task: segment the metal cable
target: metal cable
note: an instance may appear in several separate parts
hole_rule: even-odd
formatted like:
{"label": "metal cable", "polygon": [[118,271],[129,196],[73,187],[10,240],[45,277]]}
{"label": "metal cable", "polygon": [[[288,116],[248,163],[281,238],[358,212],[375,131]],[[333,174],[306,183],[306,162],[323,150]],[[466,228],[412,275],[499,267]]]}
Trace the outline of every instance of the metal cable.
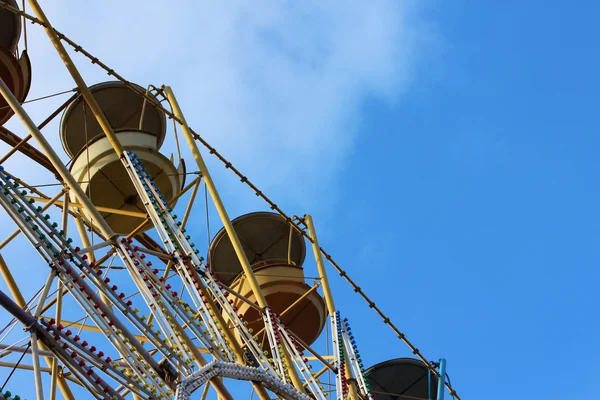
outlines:
{"label": "metal cable", "polygon": [[[92,200],[92,192],[91,169],[90,161],[89,144],[87,117],[87,104],[84,100],[82,103],[83,107],[83,112],[84,128],[86,144],[86,163],[88,182],[89,182],[88,189],[88,196],[91,202]],[[93,247],[94,243],[94,236],[93,232],[94,226],[94,219],[90,217],[91,244]],[[91,254],[93,260],[95,260],[94,251]],[[80,198],[76,200],[81,201]]]}
{"label": "metal cable", "polygon": [[[29,185],[29,188],[40,188],[44,187],[65,186],[61,183],[54,183],[50,184],[47,184]],[[123,178],[101,179],[95,179],[95,182],[105,182],[109,181],[111,182],[121,180],[129,180],[129,177],[123,177]],[[175,174],[170,174],[166,173],[163,175],[167,176],[171,176],[194,175],[199,175],[199,171],[194,171],[192,172],[188,172],[184,174],[179,173]],[[91,183],[91,181],[78,181],[79,184],[87,183]]]}
{"label": "metal cable", "polygon": [[26,349],[21,355],[19,359],[11,371],[9,375],[4,383],[0,389],[0,392],[4,390],[5,387],[8,383],[13,374],[18,367],[25,355],[31,346],[31,342],[30,340]]}
{"label": "metal cable", "polygon": [[[44,96],[25,101],[20,104],[26,104],[36,102],[42,100],[43,100],[61,95],[77,91],[77,87],[73,89]],[[4,107],[0,107],[0,110],[7,109],[11,107],[9,106],[2,106]],[[0,7],[1,9],[1,4]]]}
{"label": "metal cable", "polygon": [[210,235],[210,228],[209,209],[208,194],[207,190],[206,181],[204,186],[205,186],[204,190],[205,194],[205,206],[207,233],[207,250],[206,259],[208,263],[209,261],[209,252],[211,240]]}
{"label": "metal cable", "polygon": [[[25,18],[23,18],[24,36],[25,51],[27,52],[28,50],[28,43],[27,28],[27,24],[25,20]],[[22,7],[24,11],[26,8],[26,1],[24,0],[22,0]]]}
{"label": "metal cable", "polygon": [[22,104],[26,104],[38,101],[43,100],[61,95],[73,92],[77,92],[78,88],[74,88],[72,89],[56,93],[49,95],[44,96],[37,98],[31,99],[23,102]]}

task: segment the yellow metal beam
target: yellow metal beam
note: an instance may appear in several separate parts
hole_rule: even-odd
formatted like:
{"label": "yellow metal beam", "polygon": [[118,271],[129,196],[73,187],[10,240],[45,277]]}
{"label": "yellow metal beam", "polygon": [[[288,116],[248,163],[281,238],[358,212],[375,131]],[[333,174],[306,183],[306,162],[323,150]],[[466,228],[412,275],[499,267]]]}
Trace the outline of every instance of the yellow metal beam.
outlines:
{"label": "yellow metal beam", "polygon": [[243,249],[238,236],[233,226],[220,196],[217,190],[211,175],[201,155],[177,101],[170,87],[165,86],[164,90],[170,103],[174,113],[181,122],[181,126],[194,158],[205,181],[205,183],[233,246],[236,254],[241,264],[257,302],[262,308],[267,307],[266,301],[259,284],[254,274],[251,266]]}
{"label": "yellow metal beam", "polygon": [[280,317],[282,317],[291,310],[299,304],[303,300],[308,296],[318,289],[320,285],[317,283],[312,287],[308,290],[301,296],[283,311],[281,312]]}
{"label": "yellow metal beam", "polygon": [[14,279],[14,278],[1,254],[0,255],[0,273],[4,278],[10,292],[13,297],[18,305],[23,308],[26,307],[26,302]]}
{"label": "yellow metal beam", "polygon": [[20,147],[27,143],[32,137],[32,135],[30,134],[24,138],[20,141],[7,152],[7,154],[0,159],[0,165],[2,164],[16,152],[18,151]]}
{"label": "yellow metal beam", "polygon": [[[334,318],[336,310],[332,293],[329,284],[316,232],[312,218],[309,214],[304,216],[310,236],[312,239],[312,247],[316,262],[319,275],[323,289],[326,304],[330,317]],[[347,380],[349,383],[350,400],[355,400],[359,399],[356,385],[349,362],[349,358],[346,353],[345,362],[345,368]]]}
{"label": "yellow metal beam", "polygon": [[326,365],[325,367],[324,367],[318,372],[314,375],[315,379],[319,377],[329,369]]}
{"label": "yellow metal beam", "polygon": [[[55,358],[52,358],[51,375],[50,400],[56,400],[56,386],[58,379],[58,360]],[[62,282],[59,278],[57,281],[57,288],[58,292],[56,296],[56,306],[55,316],[56,324],[61,323],[62,313],[62,301],[63,295]],[[63,212],[62,227],[65,237],[68,237],[67,232],[68,232],[69,200],[69,194],[67,189],[65,193],[63,205]],[[41,312],[44,312],[43,308]]]}
{"label": "yellow metal beam", "polygon": [[326,272],[314,226],[312,218],[310,215],[305,215],[305,219],[309,232],[310,236],[313,240],[312,245],[313,251],[315,258],[319,275],[323,289],[326,304],[329,315],[333,317],[336,311],[333,297]]}
{"label": "yellow metal beam", "polygon": [[[4,362],[0,362],[0,367],[15,368],[15,369],[28,370],[33,371],[33,367],[34,366],[21,363],[17,365],[16,363]],[[80,382],[76,379],[70,376],[67,376],[63,375],[66,379],[81,386],[82,386]],[[46,373],[51,373],[51,368],[46,368],[42,367],[41,366],[40,371]]]}
{"label": "yellow metal beam", "polygon": [[[54,358],[52,359],[51,374],[51,381],[50,396],[50,400],[56,400],[56,386],[58,375],[58,361]],[[62,289],[62,281],[58,278],[58,292],[56,298],[56,304],[57,304],[55,316],[56,324],[60,324],[62,316],[62,296],[63,298]]]}
{"label": "yellow metal beam", "polygon": [[[169,102],[175,114],[181,122],[180,124],[185,137],[194,157],[221,219],[223,223],[248,280],[258,304],[263,308],[267,307],[266,301],[243,249],[222,201],[206,165],[195,142],[177,101],[170,87],[164,87]],[[300,391],[304,391],[296,371],[286,351],[282,352],[287,356],[286,362],[295,387]],[[262,385],[258,384],[253,384],[260,398],[264,400],[269,400],[268,394]],[[226,324],[222,327],[228,337],[233,335]],[[235,339],[230,343],[237,347],[236,352],[241,351],[241,348]],[[218,311],[214,314],[219,320],[220,314]],[[210,303],[210,296],[206,296]]]}
{"label": "yellow metal beam", "polygon": [[[92,325],[83,324],[78,322],[74,322],[63,320],[61,323],[65,326],[72,327],[75,329],[81,329],[93,332],[103,333],[103,331],[97,327]],[[133,335],[136,339],[142,343],[150,343],[151,341],[147,337],[139,335]],[[206,354],[210,354],[209,350],[202,348],[198,348],[199,352]],[[43,317],[49,319],[52,317]]]}
{"label": "yellow metal beam", "polygon": [[193,206],[196,196],[198,190],[200,185],[200,179],[196,179],[196,183],[193,188],[190,198],[183,217],[182,219],[182,223],[181,228],[185,228],[186,225]]}
{"label": "yellow metal beam", "polygon": [[[324,355],[326,356],[320,356],[324,359],[327,360],[331,360],[335,357],[332,355]],[[319,358],[312,356],[308,356],[310,357],[305,357],[309,360],[319,360]]]}
{"label": "yellow metal beam", "polygon": [[[131,211],[99,206],[96,206],[96,209],[101,212],[105,212],[127,216],[130,216],[144,219],[144,218],[148,217],[146,213]],[[32,199],[37,202],[47,203],[49,200],[45,198],[31,196],[27,196],[28,199]],[[69,202],[69,206],[78,209],[83,209],[84,205],[80,203]],[[59,206],[63,206],[64,202],[62,201],[56,201],[53,203]]]}
{"label": "yellow metal beam", "polygon": [[206,400],[208,393],[209,385],[205,384],[205,386],[202,393],[201,398],[201,400]]}

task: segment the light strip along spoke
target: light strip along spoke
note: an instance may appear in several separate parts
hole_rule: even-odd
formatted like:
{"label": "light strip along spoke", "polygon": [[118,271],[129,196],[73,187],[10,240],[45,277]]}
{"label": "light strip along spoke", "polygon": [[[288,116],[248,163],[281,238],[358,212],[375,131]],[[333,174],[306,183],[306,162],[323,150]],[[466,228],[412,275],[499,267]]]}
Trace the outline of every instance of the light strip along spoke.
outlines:
{"label": "light strip along spoke", "polygon": [[[48,321],[44,320],[40,321],[44,326],[46,331],[53,335],[54,340],[57,342],[55,346],[59,346],[68,352],[70,360],[77,365],[80,372],[84,371],[84,375],[92,377],[96,385],[100,385],[103,379],[96,375],[92,367],[102,371],[118,383],[126,386],[138,395],[147,396],[155,396],[157,392],[156,388],[151,388],[147,383],[141,384],[141,380],[137,380],[133,379],[133,372],[127,368],[127,364],[114,361],[108,356],[104,357],[105,353],[76,335],[72,336],[72,332],[68,329],[64,328],[62,324],[55,325],[54,319]],[[109,393],[104,389],[101,390],[105,393]],[[55,353],[60,359],[60,354]]]}
{"label": "light strip along spoke", "polygon": [[162,309],[168,306],[177,317],[179,317],[201,342],[207,349],[211,349],[212,345],[208,336],[208,331],[204,331],[201,326],[205,323],[198,321],[197,315],[191,309],[180,297],[177,292],[171,291],[171,285],[167,283],[165,278],[159,277],[157,269],[150,269],[152,265],[151,261],[146,261],[144,253],[140,255],[136,246],[132,247],[130,241],[125,249],[129,252],[129,256],[132,260],[137,270],[129,272],[133,275],[137,282],[141,281],[146,288],[150,291],[153,299],[159,298],[156,302],[158,308]]}
{"label": "light strip along spoke", "polygon": [[[93,368],[107,372],[110,366],[102,368],[103,364],[109,364],[99,356],[92,353],[92,356],[88,357],[83,356],[81,351],[74,350],[74,342],[64,335],[61,335],[62,325],[54,326],[47,321],[41,319],[41,323],[37,323],[31,328],[36,330],[40,339],[55,355],[65,366],[90,392],[97,399],[104,399],[108,398],[121,400],[123,399],[115,389],[104,381],[96,372]],[[145,393],[138,385],[135,385],[135,391],[139,393]],[[114,375],[121,375],[121,379],[128,379],[120,373]],[[93,365],[88,366],[85,361]]]}
{"label": "light strip along spoke", "polygon": [[348,392],[345,370],[344,347],[342,335],[342,330],[340,322],[339,312],[337,310],[335,315],[330,316],[332,328],[332,345],[334,357],[334,364],[337,368],[336,381],[336,400],[343,400],[346,396]]}
{"label": "light strip along spoke", "polygon": [[227,355],[224,359],[218,351],[213,351],[214,357],[227,361],[235,361],[236,358],[220,327],[215,322],[214,311],[207,307],[202,289],[206,289],[215,301],[222,309],[222,313],[233,326],[242,340],[244,346],[248,349],[259,365],[270,373],[276,374],[271,364],[233,305],[233,300],[228,299],[228,295],[206,267],[204,267],[196,249],[185,229],[181,227],[181,222],[176,220],[177,216],[173,214],[173,210],[167,207],[167,203],[143,167],[141,162],[133,152],[125,151],[122,158],[141,199],[165,247],[174,257],[173,264],[176,270],[180,275],[194,304],[198,307],[198,312],[211,336],[212,342]]}
{"label": "light strip along spoke", "polygon": [[[184,307],[176,292],[170,290],[170,284],[165,284],[164,279],[157,276],[158,270],[151,269],[152,263],[145,260],[145,255],[137,253],[135,247],[131,247],[131,240],[122,239],[116,248],[142,297],[149,307],[165,336],[165,343],[170,343],[175,354],[180,358],[187,354],[191,354],[190,346],[196,346],[184,333],[184,327],[176,320],[178,316],[182,322],[186,323],[205,345],[206,341],[200,328],[194,320],[194,315],[190,309]],[[193,358],[189,357],[184,360],[184,366],[193,363]],[[189,366],[184,368],[189,372]],[[142,317],[146,322],[146,317]]]}
{"label": "light strip along spoke", "polygon": [[348,354],[349,363],[353,371],[353,375],[356,379],[362,395],[370,400],[374,400],[370,385],[366,377],[363,364],[357,348],[354,336],[352,335],[350,326],[347,318],[343,318],[342,332],[346,350]]}
{"label": "light strip along spoke", "polygon": [[272,322],[272,329],[275,334],[276,343],[279,351],[287,351],[291,358],[292,362],[299,372],[305,383],[308,390],[317,398],[322,399],[326,397],[323,386],[316,379],[311,371],[311,367],[308,363],[308,359],[304,357],[304,354],[296,340],[290,334],[289,329],[273,311],[269,310],[270,318]]}
{"label": "light strip along spoke", "polygon": [[276,376],[277,374],[272,363],[268,360],[264,351],[257,341],[258,337],[253,335],[251,330],[247,326],[247,322],[242,321],[242,316],[237,313],[237,308],[233,306],[233,300],[229,298],[230,293],[220,284],[218,278],[206,267],[199,261],[201,268],[197,267],[193,268],[186,264],[186,272],[195,274],[197,278],[193,278],[196,285],[197,290],[200,290],[200,285],[206,288],[213,297],[217,304],[225,313],[240,337],[244,346],[252,357],[252,364],[260,365],[264,370]]}
{"label": "light strip along spoke", "polygon": [[[164,339],[160,339],[161,331],[152,331],[152,326],[146,323],[146,317],[138,315],[140,309],[132,308],[132,300],[124,300],[128,297],[123,293],[117,293],[117,285],[109,285],[110,277],[100,278],[101,270],[94,271],[95,265],[94,263],[87,264],[86,256],[79,256],[79,253],[85,252],[86,248],[82,250],[77,247],[70,253],[66,252],[71,262],[80,261],[79,267],[85,276],[93,278],[91,280],[102,294],[106,296],[114,306],[120,310],[138,330],[148,338],[150,343],[156,346],[163,356],[171,360],[177,361],[186,369],[188,370],[189,358],[184,358],[181,352],[175,351],[165,343]],[[45,235],[52,236],[53,232],[41,223],[37,229],[43,231]],[[76,283],[79,279],[76,275],[74,279]],[[61,247],[63,243],[58,243],[57,247]],[[127,260],[123,260],[128,267]],[[53,229],[57,224],[52,224]],[[68,244],[70,239],[66,239]]]}
{"label": "light strip along spoke", "polygon": [[268,340],[270,347],[271,352],[275,365],[278,369],[280,377],[286,382],[290,381],[289,380],[289,375],[286,370],[286,367],[283,361],[281,354],[282,349],[281,342],[278,329],[275,320],[275,316],[269,308],[263,317],[265,322],[266,329],[265,330]]}
{"label": "light strip along spoke", "polygon": [[[156,372],[162,369],[116,316],[110,307],[104,304],[87,282],[95,286],[114,300],[127,311],[132,306],[124,302],[122,297],[116,296],[113,289],[108,287],[108,282],[97,277],[87,260],[87,256],[78,254],[72,247],[72,239],[64,237],[64,232],[58,231],[56,223],[51,223],[49,214],[42,216],[40,207],[36,208],[31,201],[26,200],[27,192],[18,190],[18,183],[11,181],[12,176],[0,168],[0,203],[30,241],[42,258],[57,271],[59,277],[74,298],[102,331],[140,379],[147,380],[149,384],[161,388],[162,394],[166,395],[162,388],[166,385]],[[131,315],[128,311],[125,316]]]}
{"label": "light strip along spoke", "polygon": [[[141,165],[141,161],[136,159],[136,155],[128,151],[123,159],[125,166],[140,197],[166,249],[175,254],[173,262],[176,270],[180,275],[185,286],[200,314],[204,314],[203,321],[207,331],[206,336],[213,345],[207,347],[216,358],[233,361],[235,356],[224,338],[220,328],[216,323],[204,300],[199,296],[194,286],[192,276],[184,272],[183,257],[178,257],[178,251],[180,247],[174,239],[173,228],[169,226],[168,221],[171,216],[166,207],[166,201],[162,200],[164,196],[159,194],[155,188],[150,176]],[[184,235],[183,231],[178,234]],[[175,225],[179,231],[179,226]]]}

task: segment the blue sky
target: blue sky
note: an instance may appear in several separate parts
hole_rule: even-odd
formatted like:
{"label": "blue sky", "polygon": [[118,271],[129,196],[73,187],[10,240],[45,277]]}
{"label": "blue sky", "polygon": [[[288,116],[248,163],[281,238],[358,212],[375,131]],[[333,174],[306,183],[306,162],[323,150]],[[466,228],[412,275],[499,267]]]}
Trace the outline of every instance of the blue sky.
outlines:
{"label": "blue sky", "polygon": [[[516,399],[593,398],[592,384],[598,371],[593,362],[576,363],[575,359],[594,360],[598,354],[598,325],[594,316],[597,261],[598,190],[594,177],[597,170],[598,114],[591,110],[598,95],[596,30],[591,5],[576,7],[559,2],[491,2],[459,1],[432,4],[428,14],[444,44],[443,51],[416,78],[409,93],[393,108],[371,98],[364,103],[361,132],[340,186],[347,188],[331,220],[346,218],[348,247],[369,246],[360,263],[363,278],[374,292],[385,287],[398,301],[387,300],[396,320],[430,357],[447,356],[453,382],[465,398]],[[335,252],[350,260],[340,243]]]}
{"label": "blue sky", "polygon": [[[594,319],[598,258],[599,190],[595,184],[598,113],[592,111],[599,95],[596,7],[591,1],[573,5],[558,1],[492,2],[460,1],[389,1],[292,5],[288,2],[261,1],[252,8],[236,1],[227,6],[186,1],[164,19],[164,33],[148,44],[143,21],[160,18],[165,12],[162,2],[131,2],[122,13],[115,13],[98,0],[86,6],[58,7],[59,1],[42,1],[55,25],[137,83],[171,83],[191,124],[292,214],[313,213],[322,244],[429,359],[447,358],[451,381],[463,399],[591,399],[598,366],[600,324]],[[337,305],[350,319],[366,364],[411,354],[338,277],[332,276]],[[32,36],[34,79],[31,98],[72,87],[44,36]],[[232,216],[264,207],[217,164],[210,161]],[[31,295],[46,278],[30,276],[44,265],[33,257],[19,278],[40,281],[26,289]],[[90,83],[106,78],[77,58]],[[108,38],[82,31],[83,25],[98,31],[109,26]],[[18,242],[5,257],[9,263],[17,263]],[[45,105],[35,103],[28,109],[40,119]],[[55,125],[45,134],[58,144]],[[47,179],[31,173],[33,183],[45,183]],[[140,21],[126,27],[134,10]],[[2,234],[14,229],[3,218]],[[202,203],[195,210],[202,216]]]}

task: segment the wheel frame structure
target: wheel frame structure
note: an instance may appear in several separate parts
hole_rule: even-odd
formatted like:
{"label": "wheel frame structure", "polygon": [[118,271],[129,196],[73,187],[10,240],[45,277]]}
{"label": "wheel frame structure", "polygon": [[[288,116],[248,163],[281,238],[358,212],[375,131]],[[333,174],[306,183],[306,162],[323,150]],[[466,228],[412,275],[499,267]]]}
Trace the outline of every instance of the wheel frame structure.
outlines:
{"label": "wheel frame structure", "polygon": [[[66,380],[84,387],[92,397],[101,399],[142,398],[164,398],[187,399],[203,385],[203,400],[211,384],[221,399],[233,399],[222,378],[250,381],[254,392],[263,400],[276,396],[287,399],[374,399],[348,322],[336,308],[327,275],[325,260],[337,271],[383,320],[435,377],[444,377],[445,360],[440,369],[419,351],[319,244],[311,215],[289,216],[189,126],[171,88],[151,85],[146,90],[130,82],[53,27],[36,0],[27,0],[35,16],[0,0],[0,10],[8,10],[26,21],[42,26],[76,84],[75,94],[40,125],[36,125],[0,77],[0,93],[30,133],[23,140],[7,130],[0,137],[13,147],[0,160],[0,165],[17,152],[21,152],[55,174],[63,187],[53,198],[0,167],[0,205],[19,228],[0,245],[0,250],[19,234],[25,236],[50,267],[48,279],[31,304],[27,304],[4,259],[0,255],[0,271],[13,298],[0,291],[0,305],[14,317],[10,330],[21,323],[29,340],[28,348],[0,345],[0,355],[32,353],[32,366],[38,400],[44,398],[42,372],[51,373],[50,399],[55,399],[59,390],[66,399],[75,399]],[[205,147],[258,196],[296,232],[311,244],[319,277],[314,289],[321,288],[330,320],[332,352],[324,355],[305,343],[286,327],[281,317],[269,307],[201,153],[200,146]],[[161,200],[159,191],[134,152],[125,149],[62,43],[67,44],[142,98],[145,104],[162,112],[178,126],[198,168],[197,177],[175,195],[191,194],[183,218],[179,220],[167,202]],[[145,207],[142,223],[126,236],[114,233],[83,189],[40,131],[77,97],[82,97],[126,170]],[[231,242],[255,300],[249,300],[214,277],[184,232],[202,180]],[[64,305],[70,295],[86,314],[84,323],[70,323],[81,332],[95,331],[113,346],[114,361],[60,324]],[[111,285],[107,274],[115,257],[121,261],[150,314],[140,317],[124,294]],[[231,294],[259,311],[263,320],[269,355],[262,348],[228,299]],[[74,223],[79,233],[80,248],[67,237],[68,226]],[[334,376],[335,384],[325,390],[318,378],[326,372]],[[439,394],[445,385],[454,399],[461,400],[447,380],[439,379]],[[151,266],[150,258],[166,264],[162,278]],[[46,211],[51,208],[59,213],[58,222],[52,222]],[[160,239],[160,244],[143,231],[149,227]],[[170,289],[174,281],[183,286],[180,294]],[[22,356],[17,363],[4,363],[13,371],[19,367]],[[34,138],[41,151],[36,150],[26,142]],[[46,312],[54,307],[55,318],[47,318]],[[157,95],[168,104],[168,108],[154,100]],[[57,281],[58,288],[53,299],[50,290]],[[106,270],[97,269],[109,260],[110,264]],[[319,365],[319,372],[310,372],[313,365]],[[40,366],[44,357],[49,368]],[[85,324],[89,317],[96,326]],[[165,356],[159,363],[156,353]],[[153,331],[154,321],[160,328]]]}

